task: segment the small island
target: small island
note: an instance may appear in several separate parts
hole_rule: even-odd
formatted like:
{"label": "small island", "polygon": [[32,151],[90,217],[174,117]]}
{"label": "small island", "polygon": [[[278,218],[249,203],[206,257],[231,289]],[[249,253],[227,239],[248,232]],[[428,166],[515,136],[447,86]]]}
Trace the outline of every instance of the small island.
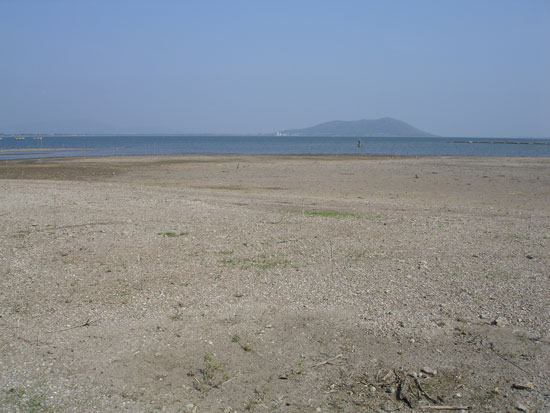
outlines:
{"label": "small island", "polygon": [[277,136],[316,136],[369,137],[435,137],[436,135],[430,134],[402,121],[388,117],[377,119],[365,119],[353,121],[332,121],[301,129],[290,129],[281,131],[276,133]]}

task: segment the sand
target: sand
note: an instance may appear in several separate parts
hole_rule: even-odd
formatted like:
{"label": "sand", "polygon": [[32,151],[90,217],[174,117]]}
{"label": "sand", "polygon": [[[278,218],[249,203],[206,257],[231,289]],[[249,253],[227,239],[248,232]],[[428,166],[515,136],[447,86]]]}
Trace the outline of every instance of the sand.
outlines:
{"label": "sand", "polygon": [[550,158],[291,156],[224,156],[220,155],[49,159],[0,162],[0,411],[180,411],[213,412],[420,411],[429,406],[482,411],[550,411]]}

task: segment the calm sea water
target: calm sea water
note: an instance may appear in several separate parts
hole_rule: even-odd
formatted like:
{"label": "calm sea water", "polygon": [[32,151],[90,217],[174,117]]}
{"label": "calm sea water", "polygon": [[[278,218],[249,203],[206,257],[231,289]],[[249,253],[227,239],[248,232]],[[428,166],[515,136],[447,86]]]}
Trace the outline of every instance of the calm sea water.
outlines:
{"label": "calm sea water", "polygon": [[525,156],[550,156],[550,139],[456,138],[361,138],[361,147],[358,147],[358,138],[340,137],[294,137],[256,136],[115,136],[43,136],[41,140],[31,137],[18,138],[4,136],[0,141],[0,159],[80,156],[130,155],[191,154],[376,154],[399,155]]}

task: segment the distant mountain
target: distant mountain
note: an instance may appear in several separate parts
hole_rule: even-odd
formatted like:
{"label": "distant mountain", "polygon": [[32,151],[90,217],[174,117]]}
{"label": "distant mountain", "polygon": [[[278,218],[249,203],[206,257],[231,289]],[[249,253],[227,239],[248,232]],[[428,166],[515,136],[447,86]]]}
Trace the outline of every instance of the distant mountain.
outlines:
{"label": "distant mountain", "polygon": [[346,137],[350,136],[357,137],[433,137],[433,135],[418,129],[402,121],[392,118],[387,117],[379,119],[367,120],[366,119],[354,121],[333,121],[320,124],[312,127],[301,129],[291,129],[282,131],[278,133],[282,135],[305,136],[342,136]]}

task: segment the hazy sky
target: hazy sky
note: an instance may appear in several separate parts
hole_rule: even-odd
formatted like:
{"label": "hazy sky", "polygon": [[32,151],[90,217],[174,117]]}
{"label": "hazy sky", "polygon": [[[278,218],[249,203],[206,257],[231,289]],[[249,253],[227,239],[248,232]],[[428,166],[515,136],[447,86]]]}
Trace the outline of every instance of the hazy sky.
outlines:
{"label": "hazy sky", "polygon": [[331,120],[369,119],[387,116],[397,118],[429,132],[447,136],[550,136],[550,1],[460,0],[409,1],[231,0],[164,1],[80,0],[58,1],[0,0],[0,132],[81,125],[84,129],[101,125],[115,132],[204,132],[252,133],[304,127]]}

